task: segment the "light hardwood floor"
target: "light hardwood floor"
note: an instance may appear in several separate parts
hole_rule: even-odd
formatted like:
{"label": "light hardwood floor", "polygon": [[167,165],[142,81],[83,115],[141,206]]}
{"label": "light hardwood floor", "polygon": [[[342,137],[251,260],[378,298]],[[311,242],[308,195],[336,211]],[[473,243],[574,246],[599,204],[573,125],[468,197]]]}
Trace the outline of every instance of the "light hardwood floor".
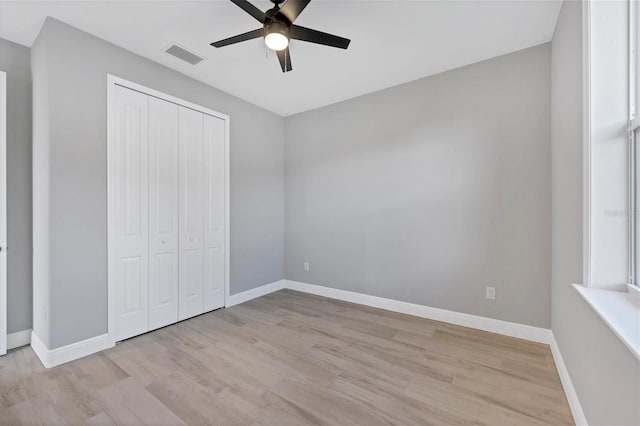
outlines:
{"label": "light hardwood floor", "polygon": [[43,367],[30,347],[14,350],[0,360],[0,424],[210,424],[223,425],[250,424],[291,425],[474,424],[509,425],[570,424],[573,420],[548,346],[451,325],[285,290],[231,308],[214,312],[117,344],[115,348],[48,370]]}

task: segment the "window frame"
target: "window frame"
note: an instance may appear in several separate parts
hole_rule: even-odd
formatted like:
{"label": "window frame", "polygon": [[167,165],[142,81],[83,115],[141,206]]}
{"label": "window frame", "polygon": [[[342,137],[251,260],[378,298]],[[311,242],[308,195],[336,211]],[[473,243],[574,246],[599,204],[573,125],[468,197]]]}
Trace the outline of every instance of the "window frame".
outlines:
{"label": "window frame", "polygon": [[640,67],[638,51],[640,44],[640,8],[636,1],[629,1],[629,132],[628,136],[629,140],[629,231],[630,235],[629,242],[629,284],[638,287],[640,274],[640,217],[638,213],[640,187],[637,183],[640,171],[640,149],[637,145],[640,141],[640,120],[638,108],[638,101],[640,97],[640,80],[639,75]]}

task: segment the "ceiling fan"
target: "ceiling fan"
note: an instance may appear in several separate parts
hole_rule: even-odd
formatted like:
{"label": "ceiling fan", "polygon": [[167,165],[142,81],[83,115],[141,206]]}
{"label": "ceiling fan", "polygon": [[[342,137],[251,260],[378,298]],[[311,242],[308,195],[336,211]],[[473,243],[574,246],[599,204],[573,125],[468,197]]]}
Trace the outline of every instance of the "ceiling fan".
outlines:
{"label": "ceiling fan", "polygon": [[212,43],[211,45],[218,48],[253,39],[263,37],[268,48],[275,51],[283,72],[287,72],[292,70],[289,48],[289,41],[294,39],[344,49],[348,48],[351,40],[341,37],[292,24],[311,0],[269,0],[276,5],[271,9],[263,12],[246,0],[230,0],[264,25],[262,28]]}

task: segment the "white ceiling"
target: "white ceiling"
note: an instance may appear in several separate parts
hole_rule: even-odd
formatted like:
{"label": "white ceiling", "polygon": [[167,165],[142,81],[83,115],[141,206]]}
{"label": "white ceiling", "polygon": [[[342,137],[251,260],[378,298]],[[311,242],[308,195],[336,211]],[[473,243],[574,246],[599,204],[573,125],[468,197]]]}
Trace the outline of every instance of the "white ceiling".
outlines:
{"label": "white ceiling", "polygon": [[[258,39],[219,49],[208,46],[210,42],[261,27],[257,21],[227,0],[203,1],[2,1],[0,5],[0,37],[28,46],[32,45],[46,17],[50,16],[283,116],[291,115],[546,42],[551,39],[561,4],[560,0],[461,1],[453,0],[445,1],[313,0],[297,20],[298,24],[353,39],[347,51],[296,41],[291,44],[293,72],[283,74],[273,54],[267,55],[262,39]],[[164,53],[164,49],[174,42],[207,58],[195,67]],[[263,11],[273,5],[267,1],[252,1]]]}

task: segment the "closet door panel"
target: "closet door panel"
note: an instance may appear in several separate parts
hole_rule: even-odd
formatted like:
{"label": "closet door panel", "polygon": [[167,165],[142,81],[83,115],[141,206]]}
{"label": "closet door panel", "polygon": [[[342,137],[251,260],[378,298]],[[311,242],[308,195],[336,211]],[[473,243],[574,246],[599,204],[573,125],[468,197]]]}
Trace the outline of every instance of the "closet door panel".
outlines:
{"label": "closet door panel", "polygon": [[204,262],[203,239],[204,224],[203,167],[204,146],[203,141],[203,114],[187,108],[179,107],[179,200],[179,216],[180,226],[179,251],[180,255],[179,288],[179,320],[185,319],[200,314],[204,312],[203,296],[204,288]]}
{"label": "closet door panel", "polygon": [[148,328],[148,269],[149,265],[148,250],[148,99],[146,95],[118,86],[114,92],[114,127],[113,156],[111,189],[114,193],[112,211],[114,215],[111,233],[114,246],[110,260],[114,274],[113,280],[115,304],[115,340],[122,340],[146,332]]}
{"label": "closet door panel", "polygon": [[218,118],[204,114],[204,214],[205,222],[204,243],[206,254],[204,269],[205,278],[204,291],[204,306],[205,312],[224,307],[225,254],[224,250],[225,244],[225,162],[225,122]]}
{"label": "closet door panel", "polygon": [[178,321],[178,213],[178,158],[179,154],[178,115],[178,105],[168,102],[150,96],[149,101],[149,235],[149,329],[156,329]]}

